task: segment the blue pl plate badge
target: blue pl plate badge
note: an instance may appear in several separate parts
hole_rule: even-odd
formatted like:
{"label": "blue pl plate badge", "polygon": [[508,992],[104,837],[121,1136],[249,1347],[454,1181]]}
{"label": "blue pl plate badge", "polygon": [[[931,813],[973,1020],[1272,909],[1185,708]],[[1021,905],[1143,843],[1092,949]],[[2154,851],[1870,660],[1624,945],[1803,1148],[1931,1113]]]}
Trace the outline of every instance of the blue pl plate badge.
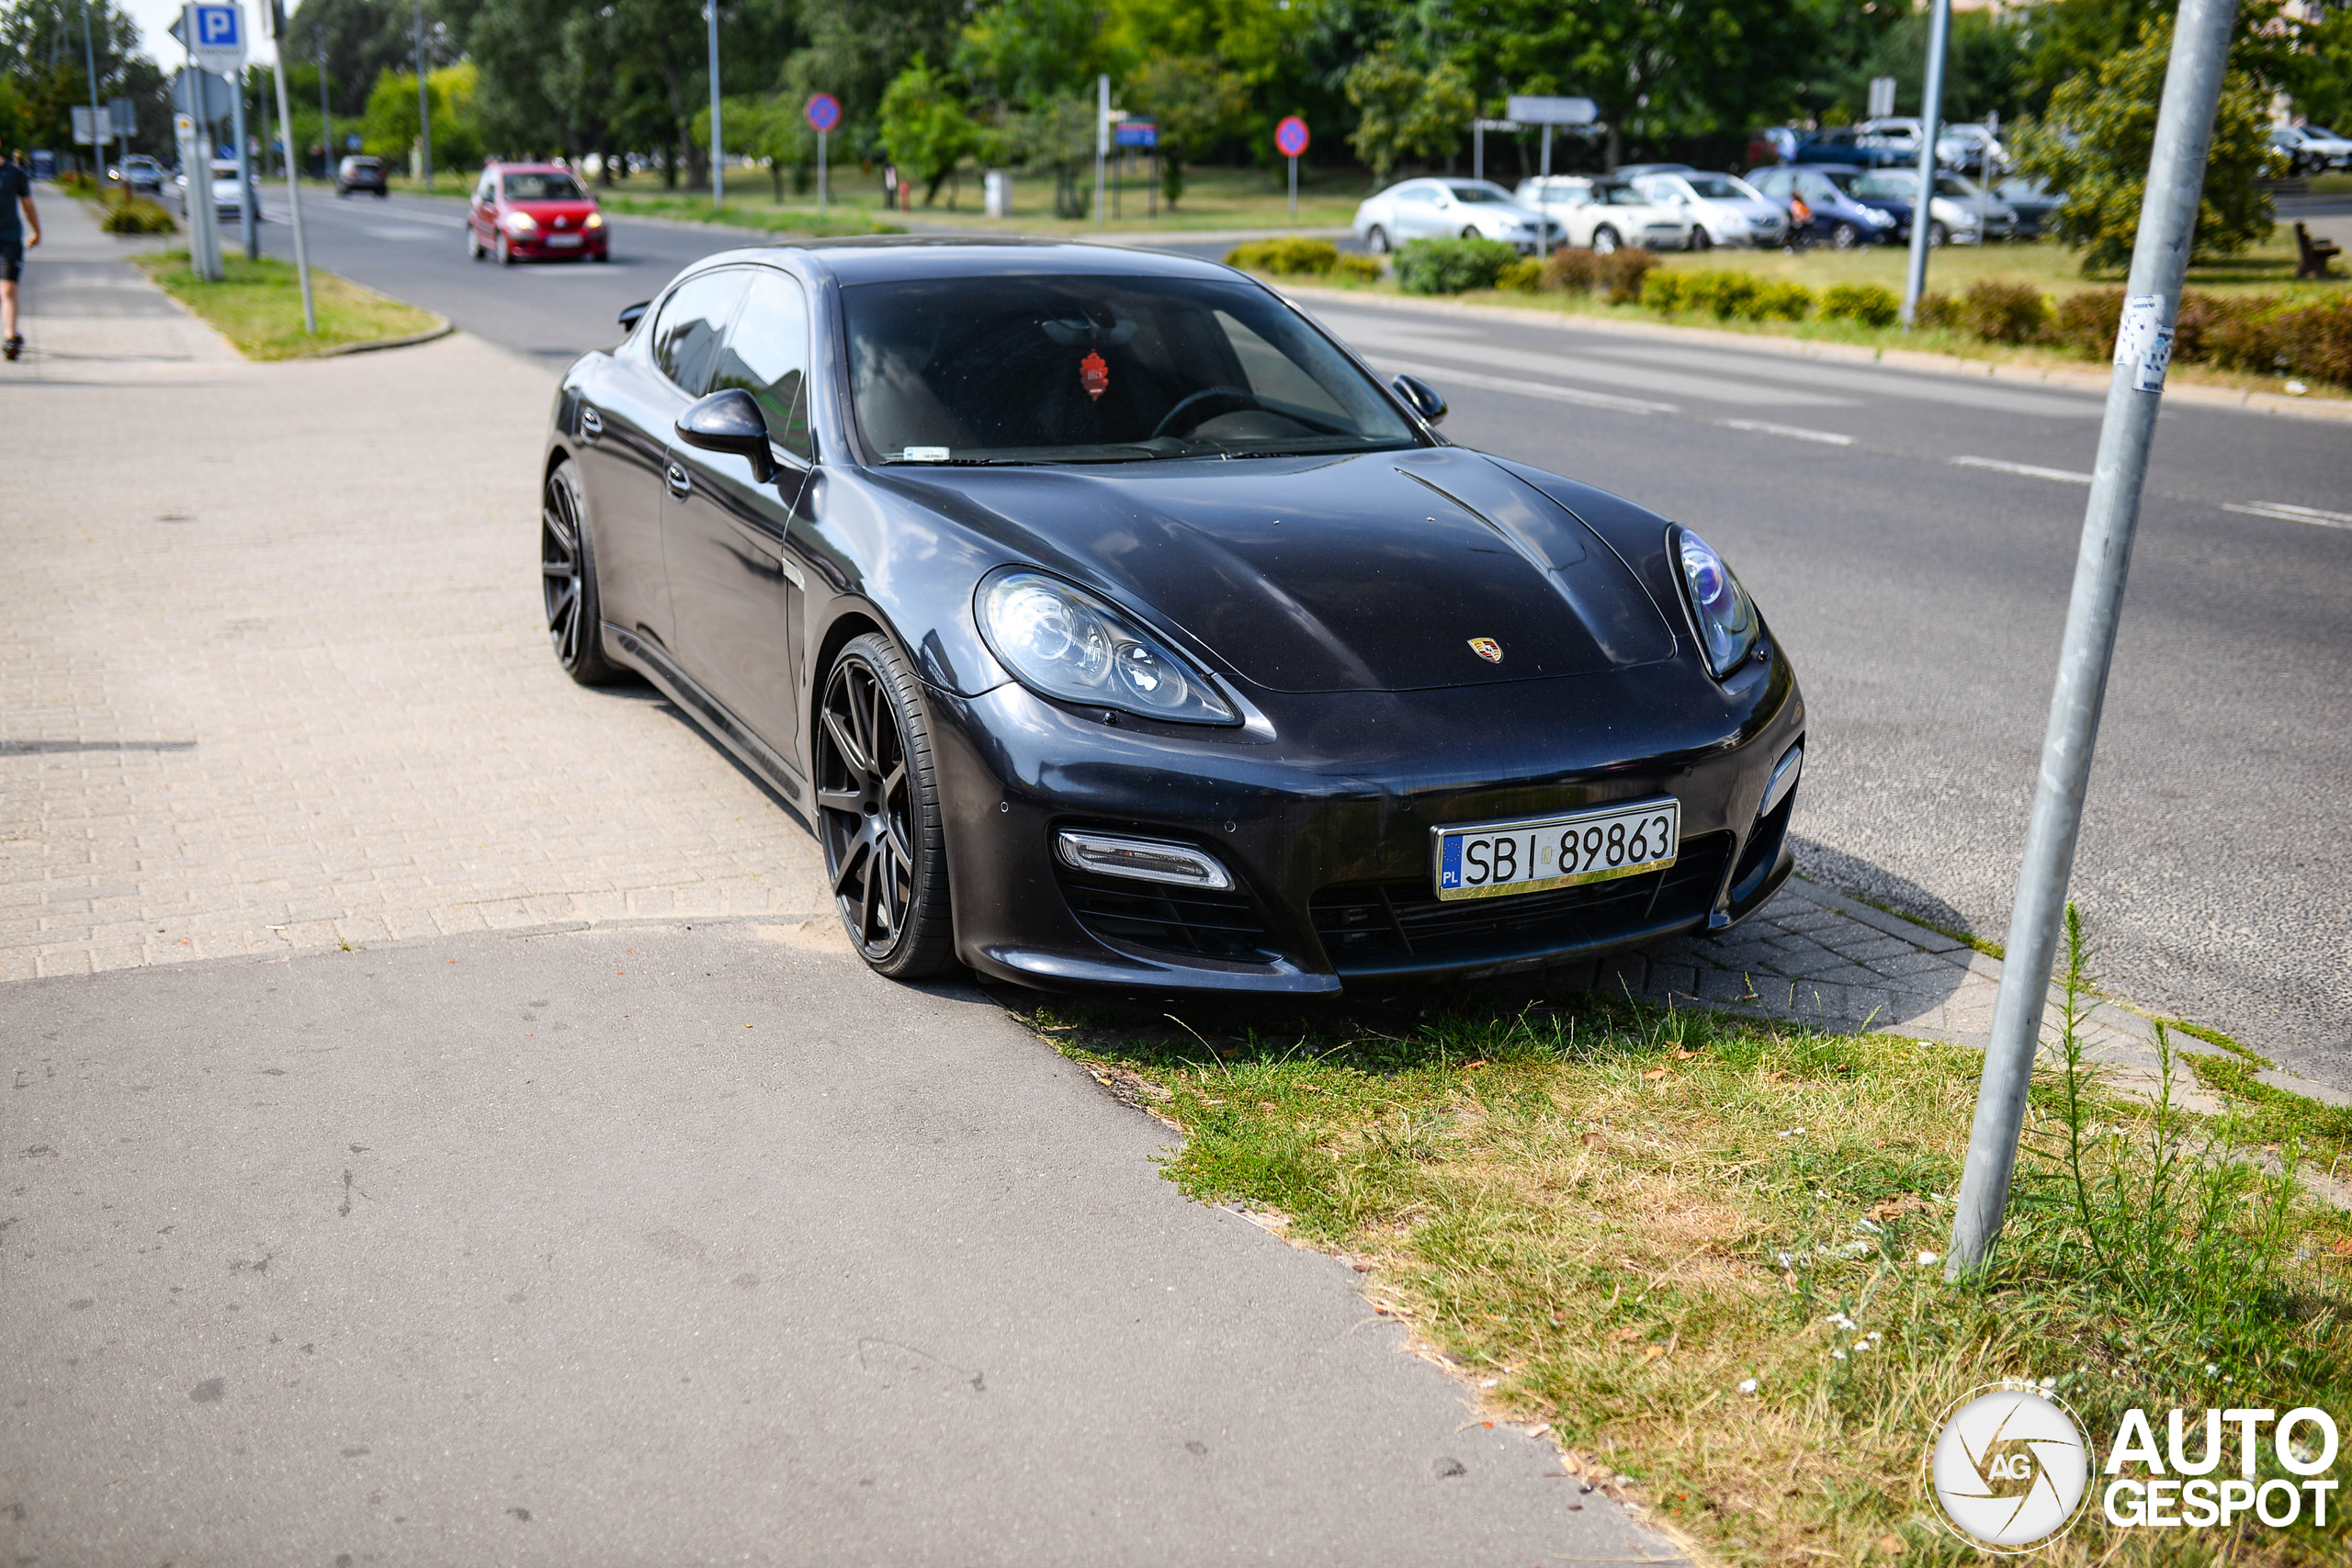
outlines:
{"label": "blue pl plate badge", "polygon": [[1462,886],[1462,856],[1464,840],[1458,836],[1443,840],[1440,886],[1442,889],[1456,889]]}

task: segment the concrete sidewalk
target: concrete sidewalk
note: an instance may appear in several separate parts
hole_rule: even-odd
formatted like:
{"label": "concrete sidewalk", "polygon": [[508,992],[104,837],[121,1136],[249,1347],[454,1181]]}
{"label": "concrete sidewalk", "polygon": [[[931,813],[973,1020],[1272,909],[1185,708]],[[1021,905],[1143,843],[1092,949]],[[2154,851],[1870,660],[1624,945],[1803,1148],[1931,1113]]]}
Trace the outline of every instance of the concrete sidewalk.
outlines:
{"label": "concrete sidewalk", "polygon": [[150,379],[242,362],[226,340],[171,299],[127,263],[130,256],[181,243],[176,236],[117,236],[104,231],[84,204],[48,184],[34,192],[42,229],[42,243],[28,251],[20,288],[20,332],[27,341],[22,355],[14,365],[0,365],[0,389],[32,383],[69,383],[96,373],[115,380],[135,373]]}

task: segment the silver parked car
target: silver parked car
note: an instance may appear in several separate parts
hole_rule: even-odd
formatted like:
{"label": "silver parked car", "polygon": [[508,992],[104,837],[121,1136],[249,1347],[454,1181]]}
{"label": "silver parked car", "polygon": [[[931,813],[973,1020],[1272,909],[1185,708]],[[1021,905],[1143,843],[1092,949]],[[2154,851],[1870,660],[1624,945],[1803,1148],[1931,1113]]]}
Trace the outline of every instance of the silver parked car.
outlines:
{"label": "silver parked car", "polygon": [[[1353,231],[1375,254],[1417,239],[1464,237],[1501,241],[1530,254],[1537,249],[1545,218],[1492,182],[1457,178],[1424,177],[1403,181],[1363,201],[1353,220]],[[1557,222],[1550,222],[1550,244],[1561,243],[1563,231]]]}
{"label": "silver parked car", "polygon": [[1608,254],[1628,245],[1654,250],[1682,250],[1690,246],[1694,224],[1691,215],[1682,207],[1655,203],[1634,181],[1572,175],[1524,179],[1516,189],[1520,203],[1544,211],[1564,231],[1564,243]]}
{"label": "silver parked car", "polygon": [[[233,159],[215,159],[209,163],[210,184],[217,218],[226,220],[241,220],[243,209],[243,194],[238,176],[238,164]],[[188,179],[184,171],[175,180],[183,212],[187,210]]]}
{"label": "silver parked car", "polygon": [[[1937,175],[1928,216],[1929,244],[1989,243],[2016,237],[2019,220],[2014,209],[1974,181],[1960,175],[1947,173]],[[1856,183],[1852,194],[1863,201],[1875,197],[1902,202],[1917,214],[1918,176],[1915,169],[1889,168],[1873,171]]]}

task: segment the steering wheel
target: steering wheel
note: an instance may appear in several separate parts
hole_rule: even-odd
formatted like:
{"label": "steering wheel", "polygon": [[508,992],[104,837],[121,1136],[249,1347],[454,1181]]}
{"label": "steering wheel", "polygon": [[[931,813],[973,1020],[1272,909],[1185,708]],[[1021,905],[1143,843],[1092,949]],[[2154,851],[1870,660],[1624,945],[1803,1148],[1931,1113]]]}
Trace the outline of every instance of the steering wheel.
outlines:
{"label": "steering wheel", "polygon": [[1185,423],[1184,416],[1197,406],[1214,402],[1221,405],[1216,412],[1239,412],[1262,406],[1253,394],[1243,389],[1219,384],[1182,398],[1154,427],[1150,439],[1157,439],[1169,435],[1177,429],[1190,430],[1216,415],[1205,412],[1196,414]]}

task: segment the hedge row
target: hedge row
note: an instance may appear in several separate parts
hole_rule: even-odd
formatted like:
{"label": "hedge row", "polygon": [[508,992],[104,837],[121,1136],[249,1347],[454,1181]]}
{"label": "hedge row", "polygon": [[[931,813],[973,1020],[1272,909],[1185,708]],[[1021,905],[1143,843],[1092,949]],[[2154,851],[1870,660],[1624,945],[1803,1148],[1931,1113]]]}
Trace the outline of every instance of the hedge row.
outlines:
{"label": "hedge row", "polygon": [[1228,265],[1279,276],[1337,276],[1373,280],[1381,275],[1380,264],[1371,257],[1341,254],[1330,242],[1291,237],[1242,243],[1234,247],[1225,258]]}

